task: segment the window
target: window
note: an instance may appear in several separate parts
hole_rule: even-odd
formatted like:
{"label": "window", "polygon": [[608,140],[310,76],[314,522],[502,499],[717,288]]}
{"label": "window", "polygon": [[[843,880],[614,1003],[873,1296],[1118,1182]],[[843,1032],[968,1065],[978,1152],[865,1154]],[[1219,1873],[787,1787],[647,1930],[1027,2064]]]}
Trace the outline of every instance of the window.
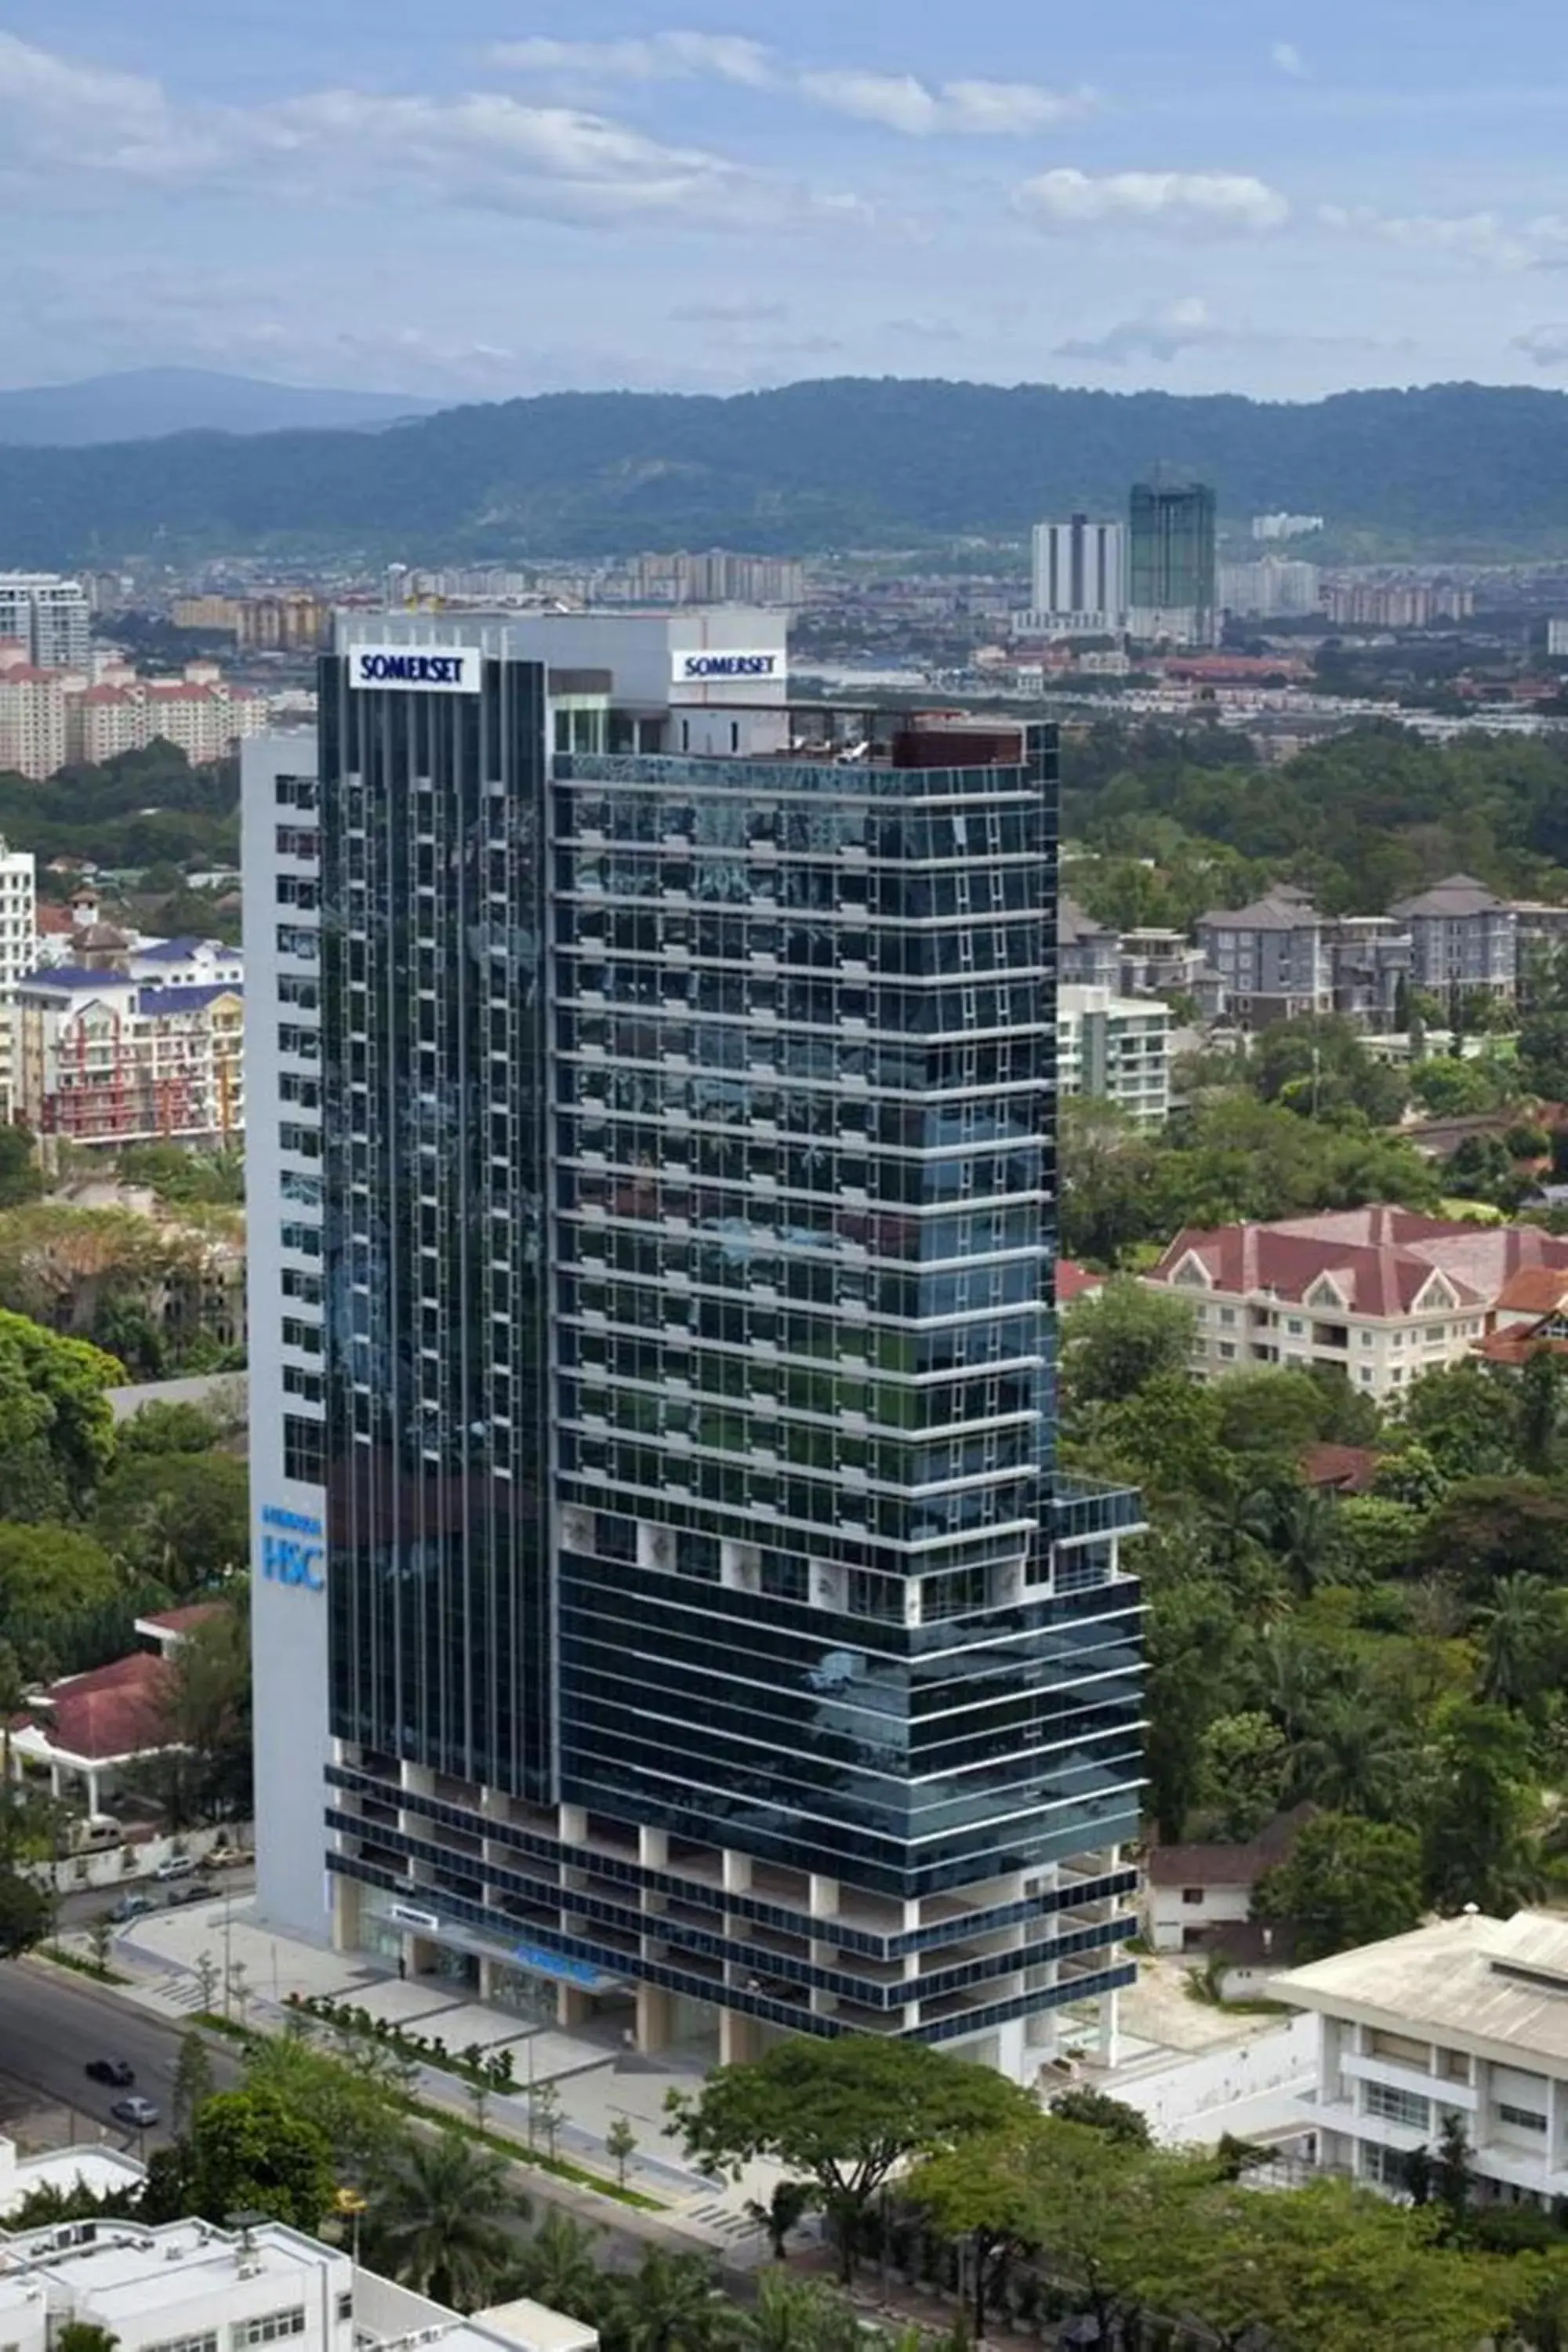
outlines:
{"label": "window", "polygon": [[309,910],[319,907],[319,885],[315,878],[282,874],[276,878],[276,901],[279,905],[290,906]]}
{"label": "window", "polygon": [[295,2306],[235,2324],[230,2332],[231,2346],[235,2352],[240,2352],[240,2348],[272,2343],[305,2333],[306,2315],[304,2306]]}
{"label": "window", "polygon": [[1181,1892],[1181,1901],[1184,1906],[1201,1906],[1205,1901],[1205,1890],[1200,1887],[1184,1887]]}
{"label": "window", "polygon": [[1497,2106],[1497,2114],[1501,2123],[1532,2133],[1544,2134],[1547,2128],[1547,2116],[1537,2111],[1520,2107],[1510,2103],[1500,2101]]}
{"label": "window", "polygon": [[307,1371],[291,1364],[284,1364],[282,1384],[284,1391],[318,1403],[322,1401],[322,1381],[319,1374]]}
{"label": "window", "polygon": [[216,2329],[206,2332],[162,2340],[145,2347],[143,2352],[217,2352],[218,2338]]}
{"label": "window", "polygon": [[276,942],[279,954],[291,955],[311,962],[319,961],[319,935],[314,929],[286,924],[277,926]]}
{"label": "window", "polygon": [[281,1285],[283,1296],[318,1306],[321,1303],[322,1288],[321,1276],[289,1267],[283,1270]]}
{"label": "window", "polygon": [[280,775],[276,780],[275,798],[277,805],[292,807],[303,810],[315,810],[318,804],[318,785],[315,778]]}
{"label": "window", "polygon": [[1376,2082],[1364,2084],[1364,2113],[1425,2133],[1431,2129],[1431,2105],[1429,2100],[1397,2087]]}
{"label": "window", "polygon": [[321,1137],[320,1129],[291,1121],[279,1123],[279,1142],[283,1150],[295,1152],[302,1157],[319,1160],[321,1156]]}
{"label": "window", "polygon": [[279,1097],[282,1101],[314,1109],[320,1108],[320,1083],[317,1079],[285,1072],[279,1077]]}
{"label": "window", "polygon": [[276,991],[278,1001],[305,1010],[319,1010],[320,1003],[319,983],[315,981],[284,973],[278,978]]}
{"label": "window", "polygon": [[321,1354],[322,1339],[321,1327],[295,1317],[284,1317],[281,1321],[281,1338],[284,1345],[295,1347],[307,1353],[317,1355]]}
{"label": "window", "polygon": [[311,1485],[321,1485],[323,1475],[323,1423],[301,1416],[286,1414],[283,1420],[283,1465],[285,1477]]}
{"label": "window", "polygon": [[1426,2073],[1429,2068],[1431,2053],[1429,2045],[1423,2042],[1385,2030],[1373,2030],[1369,2033],[1367,2045],[1370,2054]]}

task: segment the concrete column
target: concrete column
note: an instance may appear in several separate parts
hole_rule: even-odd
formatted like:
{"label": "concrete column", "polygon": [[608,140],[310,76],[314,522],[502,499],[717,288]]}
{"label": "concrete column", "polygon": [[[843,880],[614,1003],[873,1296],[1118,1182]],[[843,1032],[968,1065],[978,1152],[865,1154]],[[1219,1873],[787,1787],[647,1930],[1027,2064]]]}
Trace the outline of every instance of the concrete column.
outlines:
{"label": "concrete column", "polygon": [[668,1855],[668,1835],[664,1829],[644,1825],[639,1831],[639,1862],[644,1867],[661,1869],[667,1867]]}
{"label": "concrete column", "polygon": [[810,1879],[810,1908],[813,1917],[831,1917],[837,1913],[839,1898],[839,1887],[837,1880],[825,1875],[813,1874]]}
{"label": "concrete column", "polygon": [[89,1767],[87,1775],[88,1812],[95,1817],[100,1810],[100,1775],[96,1767]]}
{"label": "concrete column", "polygon": [[1113,1989],[1101,1996],[1099,2004],[1099,2063],[1108,2070],[1117,2066],[1119,2056],[1119,1990]]}
{"label": "concrete column", "polygon": [[720,2014],[720,2062],[724,2064],[751,2063],[761,2053],[761,2036],[758,2020],[725,2009]]}
{"label": "concrete column", "polygon": [[581,1843],[585,1840],[587,1830],[587,1812],[584,1807],[573,1804],[562,1804],[558,1809],[558,1834],[563,1842]]}
{"label": "concrete column", "polygon": [[[562,1980],[557,1986],[557,2024],[565,2031],[584,2026],[590,2021],[593,2012],[593,1997],[585,1989]],[[639,2023],[641,2012],[639,2000]]]}
{"label": "concrete column", "polygon": [[334,1874],[331,1877],[331,1941],[334,1948],[340,1950],[356,1950],[361,1941],[361,1887],[357,1882]]}
{"label": "concrete column", "polygon": [[639,2053],[645,2056],[657,2054],[669,2046],[673,2029],[674,1996],[663,1988],[644,1984],[638,1986],[637,1996],[637,2042]]}
{"label": "concrete column", "polygon": [[752,1884],[752,1861],[750,1856],[726,1848],[722,1854],[723,1888],[727,1892],[745,1893],[749,1891]]}

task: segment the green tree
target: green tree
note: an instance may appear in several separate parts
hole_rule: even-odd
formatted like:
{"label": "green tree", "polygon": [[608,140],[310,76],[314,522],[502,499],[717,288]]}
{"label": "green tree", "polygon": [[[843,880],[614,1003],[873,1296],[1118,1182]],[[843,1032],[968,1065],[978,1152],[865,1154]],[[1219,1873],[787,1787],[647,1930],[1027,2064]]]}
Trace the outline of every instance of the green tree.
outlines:
{"label": "green tree", "polygon": [[1446,1707],[1438,1726],[1434,1772],[1425,1823],[1425,1873],[1427,1898],[1439,1908],[1455,1913],[1472,1901],[1483,1911],[1508,1916],[1534,1888],[1538,1865],[1531,1833],[1536,1803],[1529,1730],[1520,1718],[1500,1706],[1459,1703]]}
{"label": "green tree", "polygon": [[616,2164],[618,2184],[624,2188],[627,2166],[638,2145],[637,2136],[628,2117],[623,2115],[616,2118],[605,2136],[605,2150]]}
{"label": "green tree", "polygon": [[294,2114],[273,2093],[248,2089],[215,2095],[202,2105],[179,2151],[182,2176],[178,2187],[188,2201],[184,2210],[216,2223],[234,2211],[257,2210],[313,2235],[331,2202],[335,2188],[329,2142],[316,2125]]}
{"label": "green tree", "polygon": [[144,1405],[120,1428],[118,1446],[118,1460],[139,1454],[205,1454],[214,1452],[227,1433],[222,1423],[192,1403],[155,1401]]}
{"label": "green tree", "polygon": [[118,2352],[120,2337],[98,2323],[72,2318],[64,2322],[51,2337],[56,2352]]}
{"label": "green tree", "polygon": [[84,1341],[61,1337],[22,1315],[0,1309],[0,1460],[5,1464],[5,1509],[13,1521],[70,1516],[94,1489],[113,1452],[112,1416],[104,1391],[123,1380],[123,1366]]}
{"label": "green tree", "polygon": [[600,2333],[608,2352],[706,2352],[738,2333],[733,2307],[719,2292],[716,2265],[704,2254],[671,2253],[658,2246],[647,2247],[633,2276],[614,2280],[601,2307]]}
{"label": "green tree", "polygon": [[182,2036],[174,2078],[172,2107],[175,2133],[186,2134],[214,2092],[214,2081],[210,2059],[202,2035],[194,2030]]}
{"label": "green tree", "polygon": [[533,2145],[536,2133],[543,2133],[548,2154],[553,2160],[562,2118],[562,2104],[559,2087],[553,2080],[546,2078],[529,2084],[526,2094],[527,2125],[530,2145]]}
{"label": "green tree", "polygon": [[1298,1958],[1302,1963],[1408,1931],[1420,1924],[1423,1909],[1421,1841],[1415,1830],[1333,1811],[1318,1814],[1300,1827],[1287,1858],[1266,1872],[1254,1893],[1253,1916],[1259,1920],[1292,1926],[1296,1931]]}
{"label": "green tree", "polygon": [[1400,1439],[1420,1444],[1446,1482],[1504,1476],[1516,1466],[1516,1423],[1518,1391],[1513,1377],[1471,1361],[1424,1372],[1407,1390],[1400,1412]]}
{"label": "green tree", "polygon": [[1294,1594],[1300,1600],[1309,1600],[1321,1584],[1333,1580],[1342,1570],[1343,1560],[1338,1520],[1339,1505],[1334,1497],[1300,1486],[1284,1490],[1276,1500],[1269,1527],[1268,1546]]}
{"label": "green tree", "polygon": [[249,1820],[254,1810],[252,1788],[252,1694],[247,1589],[242,1584],[205,1619],[190,1627],[174,1652],[165,1703],[165,1737],[178,1747],[190,1770],[195,1809],[205,1819]]}
{"label": "green tree", "polygon": [[550,2307],[592,2325],[604,2298],[605,2282],[595,2251],[602,2234],[552,2207],[517,2262],[515,2273],[519,2292]]}
{"label": "green tree", "polygon": [[1511,1708],[1526,1708],[1561,1683],[1568,1626],[1563,1592],[1535,1573],[1519,1572],[1500,1577],[1492,1588],[1490,1600],[1477,1612],[1477,1624],[1482,1639],[1479,1696],[1483,1701]]}
{"label": "green tree", "polygon": [[521,2208],[508,2188],[504,2159],[454,2129],[444,2129],[433,2141],[408,2140],[376,2194],[371,2235],[380,2258],[389,2262],[397,2279],[436,2301],[467,2312],[482,2305],[504,2273],[511,2252],[502,2222],[520,2216]]}
{"label": "green tree", "polygon": [[1517,1571],[1530,1571],[1557,1582],[1568,1579],[1568,1496],[1538,1478],[1472,1478],[1452,1487],[1426,1523],[1422,1562],[1435,1571],[1454,1577],[1467,1594],[1484,1601],[1500,1579]]}
{"label": "green tree", "polygon": [[1211,1817],[1213,1833],[1223,1842],[1238,1843],[1252,1838],[1279,1810],[1288,1766],[1286,1735],[1268,1715],[1256,1710],[1215,1717],[1205,1729],[1200,1745],[1198,1802]]}
{"label": "green tree", "polygon": [[408,2135],[398,2100],[406,2086],[407,2064],[384,2044],[357,2036],[344,2042],[341,2056],[320,2048],[292,2031],[285,2035],[258,2035],[247,2046],[245,2088],[269,2097],[319,2131],[330,2146],[335,2176],[368,2183],[395,2168]]}
{"label": "green tree", "polygon": [[916,2157],[931,2156],[1034,2110],[1026,2094],[992,2071],[928,2045],[868,2035],[819,2040],[794,2037],[774,2045],[754,2063],[719,2067],[698,2093],[670,2092],[666,2098],[671,2130],[682,2139],[687,2158],[710,2172],[738,2174],[745,2165],[763,2156],[814,2181],[837,2230],[844,2278],[851,2275],[856,2231],[871,2201],[894,2171]]}
{"label": "green tree", "polygon": [[1148,2120],[1140,2110],[1089,2084],[1079,2084],[1056,2094],[1049,2101],[1049,2112],[1059,2120],[1094,2128],[1106,2134],[1115,2144],[1127,2148],[1147,2148],[1152,2143]]}
{"label": "green tree", "polygon": [[1208,1721],[1225,1707],[1233,1694],[1243,1629],[1233,1594],[1215,1575],[1201,1574],[1152,1584],[1146,1626],[1147,1686],[1150,1724],[1146,1752],[1150,1807],[1163,1842],[1179,1842],[1199,1794],[1203,1769],[1202,1738]]}
{"label": "green tree", "polygon": [[8,1124],[0,1127],[0,1209],[15,1206],[38,1198],[44,1191],[44,1180],[37,1163],[35,1139],[25,1127]]}
{"label": "green tree", "polygon": [[1384,1818],[1397,1813],[1408,1799],[1411,1757],[1408,1735],[1369,1689],[1353,1687],[1336,1692],[1320,1717],[1304,1729],[1291,1754],[1291,1787],[1298,1799],[1308,1800],[1331,1810]]}
{"label": "green tree", "polygon": [[61,1672],[79,1671],[131,1642],[132,1614],[122,1578],[108,1552],[89,1535],[61,1525],[0,1522],[0,1620],[26,1677],[43,1680]]}
{"label": "green tree", "polygon": [[135,1573],[153,1580],[181,1598],[215,1586],[242,1567],[248,1556],[248,1493],[246,1464],[230,1454],[151,1454],[143,1453],[125,1455],[103,1483],[98,1499],[96,1524],[101,1541],[117,1550]]}
{"label": "green tree", "polygon": [[785,2258],[788,2238],[817,2203],[819,2192],[813,2182],[786,2179],[775,2182],[767,2200],[747,2200],[746,2210],[755,2223],[767,2233],[773,2260],[782,2263]]}
{"label": "green tree", "polygon": [[32,1880],[19,1874],[11,1865],[0,1865],[0,1958],[13,1958],[31,1949],[49,1937],[54,1925],[55,1905],[50,1895]]}
{"label": "green tree", "polygon": [[1520,1371],[1517,1422],[1519,1458],[1525,1471],[1536,1476],[1550,1477],[1558,1465],[1563,1404],[1563,1360],[1548,1345],[1533,1348]]}
{"label": "green tree", "polygon": [[754,2302],[744,2324],[743,2352],[864,2352],[863,2325],[857,2312],[825,2282],[795,2276],[773,2269],[759,2274]]}
{"label": "green tree", "polygon": [[1184,1376],[1189,1370],[1196,1328],[1192,1303],[1177,1294],[1153,1289],[1130,1276],[1113,1278],[1097,1293],[1088,1293],[1068,1308],[1062,1320],[1061,1354],[1064,1384],[1075,1411],[1099,1403],[1114,1403],[1137,1393],[1157,1376]]}

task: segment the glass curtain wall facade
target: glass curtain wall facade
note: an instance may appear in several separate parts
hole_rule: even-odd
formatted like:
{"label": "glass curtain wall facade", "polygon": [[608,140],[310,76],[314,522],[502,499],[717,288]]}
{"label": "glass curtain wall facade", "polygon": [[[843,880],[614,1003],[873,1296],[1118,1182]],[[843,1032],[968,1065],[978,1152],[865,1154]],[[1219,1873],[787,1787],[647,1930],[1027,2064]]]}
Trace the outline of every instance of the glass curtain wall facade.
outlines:
{"label": "glass curtain wall facade", "polygon": [[1188,611],[1211,626],[1217,602],[1216,498],[1211,487],[1194,483],[1177,486],[1137,484],[1131,492],[1129,539],[1129,604],[1134,610],[1151,613]]}
{"label": "glass curtain wall facade", "polygon": [[635,718],[532,661],[487,660],[478,696],[354,693],[325,665],[321,748],[332,1837],[340,1941],[397,1927],[417,1968],[455,1954],[489,1991],[523,1979],[566,2024],[622,2014],[647,2050],[716,2026],[723,2055],[744,2055],[769,2029],[887,2031],[960,2042],[1023,2076],[1049,2048],[1057,2010],[1123,1983],[1141,1756],[1139,1593],[1117,1559],[1137,1498],[1068,1488],[1054,1474],[1056,789],[1053,730],[896,722],[882,742],[847,733],[805,756],[679,753],[674,717]]}

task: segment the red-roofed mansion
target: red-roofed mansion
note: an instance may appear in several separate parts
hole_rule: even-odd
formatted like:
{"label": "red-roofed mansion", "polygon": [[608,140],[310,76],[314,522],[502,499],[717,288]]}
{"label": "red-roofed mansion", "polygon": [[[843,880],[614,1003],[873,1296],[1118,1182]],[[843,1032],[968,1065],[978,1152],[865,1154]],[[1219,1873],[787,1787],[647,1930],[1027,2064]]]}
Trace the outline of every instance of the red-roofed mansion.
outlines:
{"label": "red-roofed mansion", "polygon": [[1198,1318],[1193,1368],[1202,1378],[1267,1366],[1332,1365],[1379,1402],[1392,1401],[1423,1371],[1461,1360],[1510,1318],[1504,1299],[1517,1297],[1521,1276],[1537,1271],[1568,1276],[1568,1241],[1525,1226],[1485,1226],[1428,1218],[1397,1207],[1376,1205],[1265,1224],[1240,1223],[1208,1231],[1186,1229],[1174,1239],[1146,1280],[1189,1299]]}

